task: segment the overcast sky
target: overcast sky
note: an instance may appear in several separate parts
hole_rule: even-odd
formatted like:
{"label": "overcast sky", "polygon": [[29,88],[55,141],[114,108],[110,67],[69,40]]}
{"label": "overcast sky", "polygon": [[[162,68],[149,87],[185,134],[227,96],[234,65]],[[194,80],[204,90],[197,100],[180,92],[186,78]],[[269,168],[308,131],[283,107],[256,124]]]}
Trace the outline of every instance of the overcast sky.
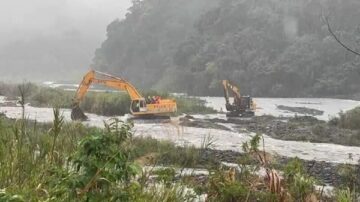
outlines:
{"label": "overcast sky", "polygon": [[25,40],[35,35],[52,36],[56,36],[73,32],[78,32],[85,36],[99,40],[99,44],[105,37],[106,31],[106,26],[112,21],[117,18],[123,18],[132,0],[0,0],[0,45],[15,40]]}

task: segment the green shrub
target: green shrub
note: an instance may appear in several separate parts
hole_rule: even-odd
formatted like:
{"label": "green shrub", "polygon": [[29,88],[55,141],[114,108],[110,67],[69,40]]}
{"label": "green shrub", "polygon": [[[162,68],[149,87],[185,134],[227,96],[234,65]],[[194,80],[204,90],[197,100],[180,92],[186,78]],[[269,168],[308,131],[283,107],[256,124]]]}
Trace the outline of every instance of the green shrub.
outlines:
{"label": "green shrub", "polygon": [[159,161],[165,164],[169,164],[176,165],[183,167],[194,167],[198,166],[199,158],[199,150],[197,149],[193,146],[187,146],[183,147],[176,147],[176,149],[170,150],[163,150],[160,155],[159,157]]}
{"label": "green shrub", "polygon": [[297,158],[295,158],[288,162],[284,169],[284,177],[286,184],[289,190],[289,192],[294,199],[301,201],[305,201],[306,197],[310,195],[312,193],[314,193],[314,185],[316,184],[316,180],[312,177],[307,174],[304,168],[304,166],[302,162]]}
{"label": "green shrub", "polygon": [[312,133],[317,136],[325,136],[326,134],[326,129],[325,125],[321,124],[316,124],[316,125],[312,127]]}
{"label": "green shrub", "polygon": [[[0,116],[0,166],[0,187],[7,190],[0,190],[0,201],[105,201],[191,201],[193,195],[182,186],[172,183],[168,186],[158,187],[154,185],[148,185],[148,178],[143,182],[134,178],[135,173],[139,173],[139,168],[133,161],[131,125],[116,121],[108,125],[104,129],[88,128],[79,123],[62,123],[60,114],[55,110],[58,118],[51,124],[39,124],[35,122],[26,122],[23,128],[20,123]],[[159,173],[164,181],[168,181],[174,175],[174,171],[167,170]],[[166,143],[155,143],[154,139],[148,149],[154,145],[163,145],[162,150],[168,147],[178,149],[173,145]],[[20,147],[18,139],[25,129],[22,147]],[[144,150],[137,150],[141,152],[147,152]],[[56,163],[51,162],[56,158]]]}
{"label": "green shrub", "polygon": [[355,201],[354,192],[353,194],[349,188],[345,188],[347,189],[339,189],[335,191],[335,197],[337,202],[351,202]]}
{"label": "green shrub", "polygon": [[163,183],[168,186],[175,180],[175,173],[176,175],[175,169],[171,168],[161,168],[163,169],[159,169],[153,172],[153,174],[157,175],[157,180]]}
{"label": "green shrub", "polygon": [[176,146],[173,142],[165,141],[161,141],[154,139],[150,137],[136,137],[132,140],[133,150],[133,158],[137,158],[151,153],[156,153],[155,159],[154,159],[157,164],[167,165],[171,165],[183,167],[193,167],[206,166],[204,165],[199,165],[200,159],[201,150],[196,148],[193,146],[188,146],[182,147]]}
{"label": "green shrub", "polygon": [[89,92],[81,103],[81,107],[84,111],[97,114],[108,116],[123,115],[130,112],[130,102],[131,104],[130,98],[127,94],[119,93],[99,93]]}
{"label": "green shrub", "polygon": [[130,192],[131,196],[132,196],[131,201],[138,202],[188,202],[193,202],[196,197],[193,192],[188,189],[182,185],[178,183],[174,183],[176,184],[171,184],[168,186],[161,186],[151,185],[145,190],[138,190],[135,192]]}
{"label": "green shrub", "polygon": [[125,124],[121,124],[114,122],[107,126],[105,132],[101,132],[93,133],[82,139],[76,152],[71,156],[69,164],[71,168],[64,172],[62,169],[51,169],[52,174],[46,183],[50,188],[50,195],[55,195],[60,200],[70,200],[76,197],[85,201],[97,201],[101,200],[110,201],[129,201],[130,197],[126,191],[131,184],[131,180],[139,170],[137,166],[129,159],[129,150],[127,150],[125,145],[129,137],[131,139],[130,126]]}
{"label": "green shrub", "polygon": [[299,158],[293,158],[287,163],[284,169],[284,176],[286,180],[287,178],[287,183],[292,183],[296,174],[304,174],[305,172],[304,166],[302,162]]}
{"label": "green shrub", "polygon": [[241,176],[234,181],[229,179],[227,172],[222,171],[218,171],[210,175],[209,181],[207,185],[207,192],[208,196],[207,201],[214,202],[227,202],[231,201],[231,202],[254,201],[279,201],[277,196],[265,189],[255,189],[251,186],[251,182],[257,182],[257,177],[250,175],[245,178],[241,177]]}
{"label": "green shrub", "polygon": [[14,195],[7,193],[5,189],[4,190],[0,190],[0,201],[9,202],[25,202],[24,198],[21,196],[16,194]]}
{"label": "green shrub", "polygon": [[292,181],[292,183],[288,184],[290,195],[294,198],[301,201],[305,201],[306,197],[310,195],[312,193],[314,193],[314,186],[316,182],[314,178],[307,175],[305,174],[297,173],[293,176]]}
{"label": "green shrub", "polygon": [[343,164],[338,166],[338,174],[340,175],[341,179],[340,184],[341,182],[342,186],[347,187],[351,190],[349,191],[360,191],[360,170],[360,166],[359,165],[355,166],[350,164]]}
{"label": "green shrub", "polygon": [[329,122],[329,124],[334,124],[342,128],[353,129],[360,129],[360,107],[357,107],[353,109],[345,112],[346,113],[342,112],[339,113],[339,117],[332,118]]}
{"label": "green shrub", "polygon": [[187,114],[200,114],[217,113],[215,112],[217,111],[212,108],[206,106],[206,101],[202,100],[198,98],[190,97],[185,97],[182,96],[178,97],[173,97],[176,99],[178,110],[178,114],[186,113]]}
{"label": "green shrub", "polygon": [[38,87],[35,91],[31,92],[29,100],[31,105],[33,106],[40,107],[49,107],[56,106],[62,108],[70,108],[72,103],[73,93],[68,91],[65,91],[60,89],[52,88]]}

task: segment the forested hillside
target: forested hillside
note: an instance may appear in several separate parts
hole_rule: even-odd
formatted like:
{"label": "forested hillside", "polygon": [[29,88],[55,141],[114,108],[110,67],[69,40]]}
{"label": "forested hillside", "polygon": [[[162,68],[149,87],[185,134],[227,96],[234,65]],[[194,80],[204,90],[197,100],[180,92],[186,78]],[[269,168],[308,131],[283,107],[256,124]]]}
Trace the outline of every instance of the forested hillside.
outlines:
{"label": "forested hillside", "polygon": [[93,63],[93,68],[123,76],[133,82],[136,86],[148,88],[164,89],[176,92],[184,92],[195,95],[222,95],[219,80],[229,79],[239,84],[243,93],[250,93],[255,96],[278,96],[289,97],[312,96],[344,96],[349,97],[360,93],[360,58],[344,50],[330,35],[322,16],[328,16],[335,32],[346,44],[355,49],[360,47],[360,0],[305,0],[301,1],[289,0],[145,0],[135,0],[125,19],[112,22],[107,29],[107,38],[96,52]]}

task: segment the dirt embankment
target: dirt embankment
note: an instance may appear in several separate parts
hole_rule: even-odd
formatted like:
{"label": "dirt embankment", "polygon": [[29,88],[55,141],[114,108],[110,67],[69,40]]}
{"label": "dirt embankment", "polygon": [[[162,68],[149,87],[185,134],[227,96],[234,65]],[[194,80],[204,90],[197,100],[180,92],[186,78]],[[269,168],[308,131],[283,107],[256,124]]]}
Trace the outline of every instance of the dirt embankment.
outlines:
{"label": "dirt embankment", "polygon": [[193,127],[200,128],[204,128],[217,129],[229,131],[231,130],[227,127],[223,125],[220,125],[220,124],[213,121],[206,120],[202,119],[197,119],[192,116],[188,115],[187,115],[184,117],[179,119],[181,127],[182,126]]}
{"label": "dirt embankment", "polygon": [[325,114],[324,113],[324,111],[319,110],[311,108],[303,107],[293,107],[281,105],[278,105],[277,108],[284,111],[292,112],[305,115],[317,116]]}
{"label": "dirt embankment", "polygon": [[263,116],[261,117],[255,117],[249,120],[244,121],[240,120],[231,121],[237,123],[235,128],[240,129],[245,128],[249,131],[263,133],[277,139],[285,140],[306,141],[322,143],[332,143],[344,145],[355,146],[360,146],[360,137],[358,131],[339,128],[331,125],[324,121],[321,121],[313,117],[309,116],[302,116],[290,118],[279,118],[268,116]]}

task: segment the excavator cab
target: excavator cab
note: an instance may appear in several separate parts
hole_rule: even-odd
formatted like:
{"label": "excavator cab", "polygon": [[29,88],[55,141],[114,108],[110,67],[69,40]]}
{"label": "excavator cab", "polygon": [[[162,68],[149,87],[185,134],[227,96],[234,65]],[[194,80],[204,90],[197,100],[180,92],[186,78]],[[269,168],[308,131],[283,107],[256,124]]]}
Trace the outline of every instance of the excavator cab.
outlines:
{"label": "excavator cab", "polygon": [[146,100],[144,99],[140,99],[138,100],[134,100],[131,102],[131,106],[130,111],[135,114],[141,112],[146,112],[147,110],[146,104]]}

